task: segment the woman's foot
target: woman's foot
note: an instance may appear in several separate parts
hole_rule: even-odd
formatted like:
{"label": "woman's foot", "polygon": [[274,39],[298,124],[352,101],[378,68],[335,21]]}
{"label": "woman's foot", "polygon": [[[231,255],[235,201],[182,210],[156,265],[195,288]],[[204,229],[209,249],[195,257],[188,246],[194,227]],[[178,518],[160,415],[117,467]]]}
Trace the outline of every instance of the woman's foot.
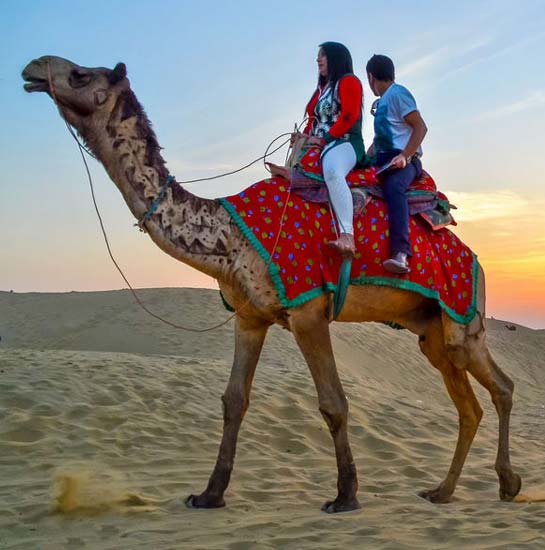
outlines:
{"label": "woman's foot", "polygon": [[279,176],[291,182],[292,180],[292,176],[291,169],[281,166],[275,164],[270,162],[264,163],[269,167],[272,176]]}
{"label": "woman's foot", "polygon": [[334,241],[329,241],[328,245],[336,250],[344,257],[350,257],[354,256],[355,252],[355,243],[353,235],[348,233],[341,233],[339,237]]}

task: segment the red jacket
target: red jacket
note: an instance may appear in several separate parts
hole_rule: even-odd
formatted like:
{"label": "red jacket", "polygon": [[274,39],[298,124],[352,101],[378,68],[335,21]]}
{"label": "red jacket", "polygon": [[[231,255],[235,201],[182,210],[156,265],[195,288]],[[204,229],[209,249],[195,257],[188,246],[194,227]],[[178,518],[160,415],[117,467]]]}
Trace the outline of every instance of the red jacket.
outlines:
{"label": "red jacket", "polygon": [[[347,75],[340,80],[338,90],[341,110],[337,120],[329,130],[331,137],[336,139],[341,137],[352,128],[357,121],[361,113],[362,99],[362,87],[358,78],[354,75]],[[303,133],[311,135],[314,119],[316,116],[314,111],[320,94],[324,89],[317,88],[306,107],[306,113],[308,120]]]}

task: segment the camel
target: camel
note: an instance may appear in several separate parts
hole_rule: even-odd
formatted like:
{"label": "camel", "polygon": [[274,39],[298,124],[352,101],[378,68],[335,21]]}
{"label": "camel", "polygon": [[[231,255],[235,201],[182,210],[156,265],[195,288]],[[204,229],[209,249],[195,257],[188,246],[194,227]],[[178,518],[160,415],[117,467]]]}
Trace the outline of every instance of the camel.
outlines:
{"label": "camel", "polygon": [[[234,359],[228,384],[223,397],[223,434],[216,463],[206,488],[201,494],[188,496],[186,505],[196,508],[217,508],[225,505],[224,496],[233,468],[239,429],[249,406],[252,381],[267,331],[272,324],[279,325],[292,333],[309,367],[317,392],[320,412],[328,425],[334,444],[338,473],[337,496],[323,505],[322,510],[329,513],[350,511],[359,508],[357,474],[347,434],[348,405],[337,370],[329,333],[331,295],[324,294],[296,308],[287,309],[281,305],[264,261],[246,239],[218,200],[203,199],[175,184],[167,186],[167,191],[154,213],[144,223],[148,235],[164,252],[216,279],[225,298],[236,310]],[[521,478],[512,469],[509,454],[509,422],[514,384],[493,360],[485,341],[485,287],[483,270],[479,266],[477,315],[469,324],[463,325],[453,321],[433,300],[411,291],[383,286],[350,286],[338,322],[390,321],[399,324],[417,335],[421,351],[441,374],[459,417],[459,433],[451,465],[445,478],[436,488],[423,490],[418,495],[434,503],[445,503],[452,497],[483,412],[470,385],[468,373],[489,391],[499,418],[499,437],[495,466],[499,479],[499,497],[506,501],[513,500],[521,489]],[[86,68],[59,57],[45,56],[31,62],[22,72],[27,92],[46,92],[55,100],[62,116],[80,134],[118,188],[135,218],[141,221],[158,196],[169,174],[155,135],[143,110],[131,89],[124,64],[118,63],[113,70],[105,68]]]}

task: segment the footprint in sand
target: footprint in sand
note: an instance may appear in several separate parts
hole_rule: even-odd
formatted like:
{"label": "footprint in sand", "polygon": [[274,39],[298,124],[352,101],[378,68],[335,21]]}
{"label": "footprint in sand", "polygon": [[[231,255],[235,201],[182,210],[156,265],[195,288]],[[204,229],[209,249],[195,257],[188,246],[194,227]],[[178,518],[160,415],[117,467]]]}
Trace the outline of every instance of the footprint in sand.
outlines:
{"label": "footprint in sand", "polygon": [[45,437],[45,434],[42,432],[33,428],[27,424],[0,434],[0,439],[8,442],[17,443],[33,443],[40,440]]}

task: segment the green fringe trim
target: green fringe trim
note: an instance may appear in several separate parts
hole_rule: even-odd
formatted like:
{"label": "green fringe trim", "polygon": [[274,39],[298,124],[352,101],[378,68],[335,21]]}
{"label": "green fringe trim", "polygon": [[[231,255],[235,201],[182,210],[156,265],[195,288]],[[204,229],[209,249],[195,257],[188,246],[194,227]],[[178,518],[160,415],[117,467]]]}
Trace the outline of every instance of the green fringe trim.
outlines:
{"label": "green fringe trim", "polygon": [[[231,216],[243,234],[250,242],[268,266],[268,271],[277,292],[280,303],[287,308],[297,307],[312,299],[328,292],[336,292],[338,286],[330,282],[302,293],[292,300],[288,299],[285,287],[281,278],[279,266],[272,261],[268,252],[237,212],[235,208],[224,197],[218,200]],[[476,254],[472,252],[473,260],[472,272],[473,276],[473,282],[471,306],[467,314],[463,315],[456,312],[443,302],[438,291],[430,289],[408,280],[385,277],[372,277],[360,276],[350,280],[350,284],[362,286],[366,285],[385,286],[416,292],[428,298],[435,299],[443,310],[455,321],[462,324],[469,324],[475,316],[477,309],[478,263]]]}
{"label": "green fringe trim", "polygon": [[294,168],[300,173],[305,176],[311,179],[312,179],[325,183],[325,181],[323,177],[317,174],[311,173],[304,170],[299,167],[300,168]]}
{"label": "green fringe trim", "polygon": [[308,151],[308,148],[303,148],[300,153],[295,164],[294,169],[303,175],[311,179],[314,179],[323,183],[325,183],[324,179],[321,175],[308,172],[302,169],[299,163]]}
{"label": "green fringe trim", "polygon": [[285,287],[280,275],[280,269],[278,265],[272,261],[268,252],[254,234],[237,212],[235,208],[224,198],[220,198],[219,201],[232,217],[244,236],[249,240],[261,257],[267,264],[269,274],[277,291],[280,302],[285,308],[291,308],[299,306],[314,298],[319,296],[327,292],[336,292],[336,285],[332,283],[327,283],[321,287],[317,287],[301,294],[292,300],[288,299]]}
{"label": "green fringe trim", "polygon": [[430,195],[435,196],[436,194],[437,193],[433,191],[421,190],[412,190],[414,191],[409,191],[408,190],[407,195],[413,196]]}
{"label": "green fringe trim", "polygon": [[440,296],[439,291],[430,289],[419,284],[408,280],[385,277],[368,277],[362,276],[351,280],[351,284],[363,286],[365,285],[386,286],[412,291],[420,294],[428,298],[437,300],[440,306],[453,320],[462,324],[467,324],[471,322],[475,316],[477,309],[478,267],[477,255],[472,252],[473,260],[472,270],[473,280],[472,296],[470,309],[467,314],[463,315],[456,312],[446,304],[443,301]]}

